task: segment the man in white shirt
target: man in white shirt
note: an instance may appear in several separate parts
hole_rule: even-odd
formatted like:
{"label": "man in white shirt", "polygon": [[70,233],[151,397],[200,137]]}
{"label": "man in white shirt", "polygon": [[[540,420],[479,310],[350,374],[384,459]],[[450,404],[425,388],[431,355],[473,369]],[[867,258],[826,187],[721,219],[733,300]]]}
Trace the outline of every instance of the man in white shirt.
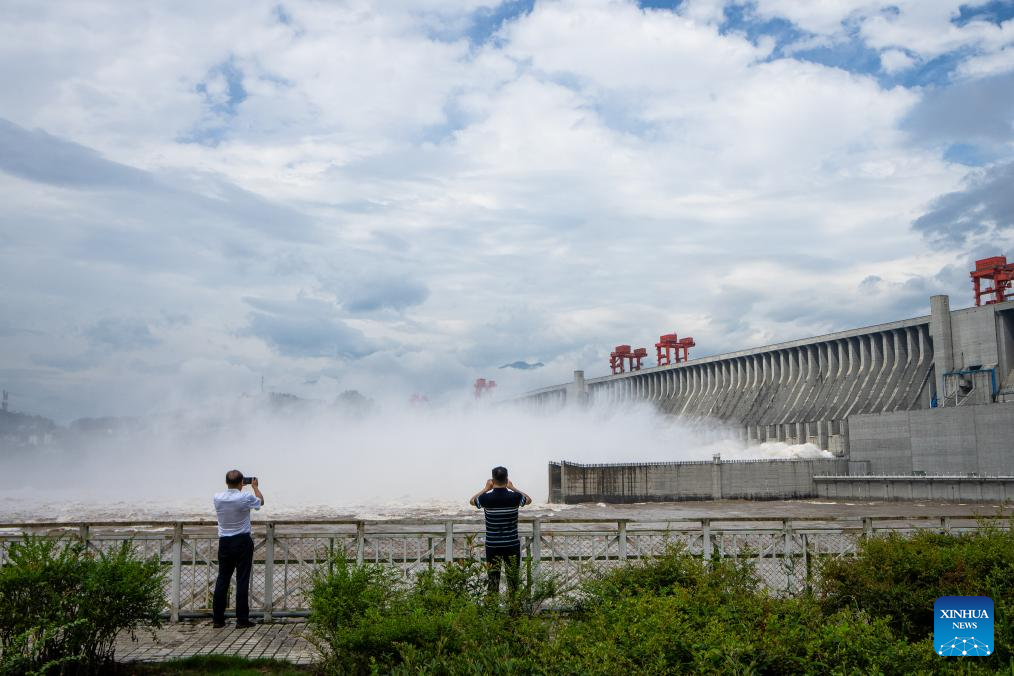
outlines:
{"label": "man in white shirt", "polygon": [[213,627],[220,628],[225,626],[225,612],[232,575],[236,573],[236,628],[245,628],[255,626],[249,619],[249,587],[254,547],[250,517],[250,509],[259,510],[265,501],[259,489],[258,478],[253,478],[249,481],[253,494],[243,492],[244,480],[242,472],[234,469],[226,473],[226,491],[215,494],[214,505],[217,515],[219,542],[218,554],[219,570],[214,592],[213,609]]}

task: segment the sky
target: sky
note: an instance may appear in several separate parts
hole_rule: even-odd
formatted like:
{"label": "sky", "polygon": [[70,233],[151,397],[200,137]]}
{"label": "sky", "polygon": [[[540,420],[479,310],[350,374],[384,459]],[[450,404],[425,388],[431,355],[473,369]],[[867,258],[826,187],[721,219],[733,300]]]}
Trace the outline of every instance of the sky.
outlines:
{"label": "sky", "polygon": [[928,313],[928,296],[947,292],[956,308],[972,304],[968,271],[976,258],[1014,252],[1014,0],[960,3],[937,0],[575,1],[415,0],[157,2],[4,0],[0,14],[0,383],[15,409],[66,421],[83,416],[142,415],[233,399],[265,388],[325,401],[348,389],[403,402],[414,392],[438,401],[467,397],[475,377],[496,378],[500,397],[569,380],[574,369],[602,376],[614,344],[652,345],[663,332],[694,337],[702,356]]}

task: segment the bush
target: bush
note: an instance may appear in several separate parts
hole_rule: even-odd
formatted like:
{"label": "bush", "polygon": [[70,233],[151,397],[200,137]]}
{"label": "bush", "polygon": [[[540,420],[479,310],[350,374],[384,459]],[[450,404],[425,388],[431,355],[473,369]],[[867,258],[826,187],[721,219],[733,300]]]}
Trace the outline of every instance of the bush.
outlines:
{"label": "bush", "polygon": [[927,648],[923,657],[888,628],[885,622],[851,610],[826,616],[812,597],[775,598],[760,589],[750,560],[725,559],[708,562],[689,556],[679,548],[672,548],[662,557],[621,567],[586,585],[580,612],[564,623],[538,660],[548,673],[782,673],[805,674],[846,673],[907,673],[913,665],[924,663],[932,670],[932,650]]}
{"label": "bush", "polygon": [[463,669],[468,672],[531,673],[533,666],[526,658],[535,643],[545,638],[545,623],[531,618],[542,597],[527,584],[502,609],[497,602],[487,602],[485,568],[480,561],[456,562],[438,571],[426,570],[408,585],[390,570],[373,564],[356,565],[340,554],[315,573],[310,594],[312,641],[322,656],[323,668],[332,673],[368,673],[372,671],[416,673],[421,670],[455,672]]}
{"label": "bush", "polygon": [[128,541],[109,553],[92,554],[80,543],[28,536],[21,542],[12,544],[8,552],[9,560],[0,570],[0,673],[98,673],[113,660],[115,637],[122,631],[134,632],[144,626],[159,627],[164,603],[164,574],[157,559],[145,561],[137,558]]}
{"label": "bush", "polygon": [[1012,657],[1011,646],[1012,636],[1007,633],[1001,646],[1000,628],[1010,631],[1010,605],[1005,602],[1014,595],[1014,532],[992,527],[977,532],[957,535],[922,532],[906,537],[897,534],[865,539],[860,544],[859,555],[852,558],[830,559],[822,565],[819,592],[822,607],[828,612],[849,608],[861,609],[873,616],[889,618],[891,627],[909,641],[922,641],[933,634],[932,608],[937,597],[951,595],[988,595],[996,602],[997,654],[1004,662]]}
{"label": "bush", "polygon": [[[485,598],[482,562],[456,563],[439,572],[428,571],[409,584],[375,566],[356,566],[341,558],[319,574],[314,590],[313,629],[326,658],[325,667],[333,673],[496,673],[613,674],[617,673],[850,674],[967,673],[1014,672],[1010,654],[1014,636],[1010,619],[1014,606],[1014,560],[1010,533],[991,529],[972,536],[917,535],[911,539],[891,538],[866,541],[856,558],[827,562],[820,594],[777,598],[759,587],[752,560],[729,558],[707,562],[672,547],[663,556],[615,568],[582,586],[566,613],[538,612],[530,589],[519,596],[524,603],[490,604]],[[988,594],[996,601],[996,655],[958,663],[935,655],[932,644],[932,606],[937,595]]]}
{"label": "bush", "polygon": [[728,558],[709,562],[686,553],[682,545],[673,544],[659,557],[633,562],[618,568],[612,569],[584,584],[580,596],[579,608],[593,607],[607,600],[649,593],[656,596],[674,594],[690,589],[707,595],[711,601],[718,602],[729,596],[755,593],[758,588],[758,580],[751,560]]}

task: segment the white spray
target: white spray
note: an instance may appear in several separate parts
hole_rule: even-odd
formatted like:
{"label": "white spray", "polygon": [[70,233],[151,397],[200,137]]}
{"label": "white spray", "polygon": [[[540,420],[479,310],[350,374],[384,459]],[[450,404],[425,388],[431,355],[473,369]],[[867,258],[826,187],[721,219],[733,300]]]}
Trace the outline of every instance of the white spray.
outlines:
{"label": "white spray", "polygon": [[323,406],[274,408],[259,402],[245,402],[223,409],[154,418],[131,431],[98,432],[69,446],[0,454],[0,520],[183,518],[210,518],[210,495],[222,489],[224,473],[234,467],[259,478],[272,515],[278,518],[419,516],[458,513],[496,465],[506,465],[514,482],[541,503],[546,499],[549,460],[591,463],[708,460],[717,452],[725,459],[750,458],[826,457],[830,454],[810,444],[794,446],[779,443],[747,446],[719,426],[691,426],[641,403],[619,407],[570,408],[548,414],[512,406],[456,406],[392,409],[388,407],[357,415]]}

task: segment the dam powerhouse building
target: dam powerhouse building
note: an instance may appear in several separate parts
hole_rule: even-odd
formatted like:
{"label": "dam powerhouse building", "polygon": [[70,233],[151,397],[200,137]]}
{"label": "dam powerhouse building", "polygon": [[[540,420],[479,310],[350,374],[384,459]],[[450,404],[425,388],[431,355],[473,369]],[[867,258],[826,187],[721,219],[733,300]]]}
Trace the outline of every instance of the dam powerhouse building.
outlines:
{"label": "dam powerhouse building", "polygon": [[631,502],[734,498],[775,499],[814,497],[853,499],[918,499],[980,501],[1014,499],[1014,303],[999,292],[993,302],[952,311],[947,295],[930,298],[931,315],[589,379],[577,370],[573,382],[528,392],[521,400],[545,408],[585,402],[646,400],[668,414],[695,420],[709,420],[740,432],[745,441],[811,442],[835,455],[826,459],[725,461],[716,456],[713,461],[595,465],[556,461],[549,466],[549,499],[558,502]]}

